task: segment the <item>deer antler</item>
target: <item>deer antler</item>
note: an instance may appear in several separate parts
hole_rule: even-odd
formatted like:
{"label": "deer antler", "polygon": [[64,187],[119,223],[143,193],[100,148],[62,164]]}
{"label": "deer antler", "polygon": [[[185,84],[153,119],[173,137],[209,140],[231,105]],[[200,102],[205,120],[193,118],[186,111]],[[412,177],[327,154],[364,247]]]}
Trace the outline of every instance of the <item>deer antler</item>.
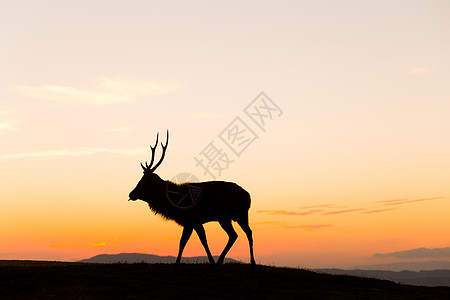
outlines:
{"label": "deer antler", "polygon": [[167,132],[166,143],[164,146],[161,141],[161,145],[163,149],[162,155],[158,163],[152,168],[152,165],[154,161],[155,153],[158,142],[159,134],[158,132],[157,136],[155,146],[150,146],[152,153],[151,160],[149,164],[148,165],[146,160],[145,165],[145,167],[141,162],[141,166],[144,171],[145,172],[150,171],[148,172],[153,173],[156,169],[162,162],[164,158],[166,150],[168,144],[169,134],[168,129]]}
{"label": "deer antler", "polygon": [[151,159],[150,164],[147,164],[147,161],[145,161],[145,168],[144,166],[141,162],[141,166],[144,171],[145,171],[151,167],[153,163],[155,154],[155,151],[158,143],[159,133],[158,131],[156,140],[155,145],[154,147],[150,146],[152,152],[152,156]]}
{"label": "deer antler", "polygon": [[[163,150],[162,155],[159,161],[154,167],[150,169],[150,172],[154,172],[157,168],[162,162],[164,158],[166,151],[168,143],[169,137],[169,133],[167,129],[167,131],[166,143],[164,146],[161,141],[161,145]],[[156,145],[155,146],[156,148]]]}

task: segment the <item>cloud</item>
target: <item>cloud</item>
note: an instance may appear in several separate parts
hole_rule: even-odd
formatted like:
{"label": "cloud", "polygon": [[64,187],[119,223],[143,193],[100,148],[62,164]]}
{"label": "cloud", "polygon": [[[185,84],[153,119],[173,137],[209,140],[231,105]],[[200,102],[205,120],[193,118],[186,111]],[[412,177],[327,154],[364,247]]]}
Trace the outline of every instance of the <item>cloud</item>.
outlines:
{"label": "cloud", "polygon": [[56,148],[46,148],[44,149],[39,149],[35,151],[29,152],[25,152],[6,154],[0,155],[0,159],[5,159],[28,158],[52,158],[80,156],[92,155],[102,153],[114,154],[118,154],[133,155],[142,153],[145,151],[142,149],[121,149],[99,148],[76,148],[72,149]]}
{"label": "cloud", "polygon": [[78,244],[76,243],[64,243],[62,244],[52,245],[49,247],[63,247],[74,246],[78,246]]}
{"label": "cloud", "polygon": [[327,212],[323,213],[323,215],[328,215],[341,214],[354,212],[359,211],[363,211],[366,209],[362,208],[358,208],[356,209],[351,209],[335,211]]}
{"label": "cloud", "polygon": [[287,222],[279,221],[261,221],[263,222],[258,222],[251,224],[254,225],[265,225],[278,226],[282,226],[287,224]]}
{"label": "cloud", "polygon": [[328,204],[322,204],[318,205],[306,206],[300,208],[302,209],[318,208],[323,208],[332,206],[334,204],[330,203],[326,203]]}
{"label": "cloud", "polygon": [[0,132],[9,130],[12,131],[17,131],[17,129],[15,126],[17,122],[13,121],[10,116],[10,114],[8,111],[0,110]]}
{"label": "cloud", "polygon": [[398,208],[388,208],[386,209],[378,209],[374,210],[362,211],[361,213],[367,214],[376,213],[384,212],[394,210]]}
{"label": "cloud", "polygon": [[387,253],[377,253],[372,256],[378,258],[392,257],[401,258],[450,258],[450,247],[445,247],[443,248],[419,248]]}
{"label": "cloud", "polygon": [[379,203],[383,205],[389,205],[391,203],[400,203],[405,201],[409,201],[408,200],[407,198],[401,198],[401,199],[385,200],[381,201],[377,201],[377,203]]}
{"label": "cloud", "polygon": [[412,67],[404,71],[404,74],[407,75],[424,74],[426,74],[430,73],[431,69],[430,68],[420,67]]}
{"label": "cloud", "polygon": [[300,215],[308,215],[312,214],[323,211],[321,210],[315,209],[317,210],[311,210],[303,212],[297,212],[282,210],[260,210],[256,212],[259,213],[265,213],[271,215],[291,215],[295,216]]}
{"label": "cloud", "polygon": [[[292,216],[305,216],[319,213],[326,216],[358,212],[362,214],[372,214],[386,212],[398,209],[398,205],[441,199],[446,197],[427,197],[429,198],[412,199],[402,198],[400,199],[386,200],[374,202],[371,206],[364,208],[361,207],[357,208],[352,208],[345,205],[337,205],[330,203],[316,205],[306,206],[302,207],[303,211],[274,210],[260,210],[255,212],[259,213],[263,213],[269,215]],[[293,228],[284,224],[285,225],[279,224],[271,224],[274,225],[278,225],[283,226],[286,228]],[[347,208],[345,209],[335,210],[338,208]]]}
{"label": "cloud", "polygon": [[405,204],[417,202],[429,201],[434,200],[441,199],[445,197],[430,197],[431,198],[412,199],[414,200],[404,199],[400,199],[388,200],[380,201],[376,202],[379,203],[384,206],[400,205]]}
{"label": "cloud", "polygon": [[13,131],[17,131],[17,128],[15,126],[16,123],[12,121],[1,121],[0,124],[0,132],[2,131],[6,131],[8,130]]}
{"label": "cloud", "polygon": [[136,102],[145,97],[158,96],[168,94],[177,90],[183,86],[180,82],[164,80],[146,79],[103,78],[96,78],[96,86],[85,89],[67,86],[57,85],[29,86],[17,86],[10,89],[14,93],[26,97],[33,98],[67,104],[78,104],[105,105],[119,103],[129,103]]}
{"label": "cloud", "polygon": [[100,243],[95,243],[87,244],[87,246],[91,246],[95,247],[104,246],[108,244],[106,242],[102,242]]}

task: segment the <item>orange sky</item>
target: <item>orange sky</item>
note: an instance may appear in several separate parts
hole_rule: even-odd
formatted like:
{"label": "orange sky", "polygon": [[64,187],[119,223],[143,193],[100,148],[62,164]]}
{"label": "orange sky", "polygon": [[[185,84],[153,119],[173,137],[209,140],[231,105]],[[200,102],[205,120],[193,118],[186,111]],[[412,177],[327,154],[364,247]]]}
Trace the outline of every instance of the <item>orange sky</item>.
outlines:
{"label": "orange sky", "polygon": [[[165,180],[187,171],[203,181],[213,179],[195,164],[211,141],[234,161],[217,179],[236,182],[252,194],[250,224],[253,229],[257,262],[269,264],[314,267],[351,266],[399,261],[396,257],[374,258],[374,253],[387,253],[423,247],[432,249],[450,247],[445,237],[449,235],[450,121],[449,83],[450,75],[449,4],[445,1],[384,1],[373,3],[334,1],[229,2],[220,4],[206,1],[166,3],[111,1],[68,1],[57,3],[42,0],[3,4],[0,13],[1,48],[0,53],[0,170],[0,259],[31,259],[76,260],[103,253],[139,252],[163,255],[176,255],[181,228],[152,214],[144,202],[127,202],[128,195],[141,177],[140,162],[148,160],[156,133],[170,129],[171,138],[165,161],[157,171]],[[258,137],[237,156],[219,136],[238,116]],[[262,129],[244,112],[262,90],[277,108]],[[228,238],[218,224],[206,224],[207,237],[213,254],[219,255]],[[248,262],[248,245],[242,230],[235,225],[239,238],[228,256]],[[184,255],[205,255],[197,237],[192,236]],[[436,259],[423,256],[415,260]]]}

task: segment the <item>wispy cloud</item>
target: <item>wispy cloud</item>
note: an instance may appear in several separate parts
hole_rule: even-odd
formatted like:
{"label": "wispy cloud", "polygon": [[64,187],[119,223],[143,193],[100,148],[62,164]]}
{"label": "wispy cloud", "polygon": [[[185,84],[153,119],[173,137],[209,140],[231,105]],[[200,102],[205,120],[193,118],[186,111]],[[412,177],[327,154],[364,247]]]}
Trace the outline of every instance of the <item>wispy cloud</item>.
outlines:
{"label": "wispy cloud", "polygon": [[283,221],[263,221],[259,222],[256,222],[252,224],[255,225],[261,225],[278,226],[282,226],[287,224],[287,222]]}
{"label": "wispy cloud", "polygon": [[442,248],[418,248],[400,251],[387,253],[377,253],[372,256],[378,258],[390,257],[403,258],[450,258],[450,247],[446,247]]}
{"label": "wispy cloud", "polygon": [[104,246],[108,244],[106,242],[102,242],[100,243],[95,243],[87,244],[87,246],[91,246],[95,247]]}
{"label": "wispy cloud", "polygon": [[406,201],[408,201],[408,199],[406,198],[399,198],[401,199],[397,199],[387,200],[377,201],[377,203],[380,203],[382,205],[393,203],[398,203]]}
{"label": "wispy cloud", "polygon": [[301,207],[301,209],[319,208],[324,208],[329,207],[333,205],[332,203],[328,203],[324,204],[314,205]]}
{"label": "wispy cloud", "polygon": [[385,209],[378,209],[372,210],[362,211],[361,213],[367,214],[378,213],[389,211],[397,209],[398,208],[389,208]]}
{"label": "wispy cloud", "polygon": [[323,210],[315,209],[315,210],[311,210],[302,212],[298,212],[282,210],[260,210],[256,212],[259,213],[265,213],[271,215],[282,215],[301,216],[308,215],[320,212]]}
{"label": "wispy cloud", "polygon": [[18,130],[16,127],[17,122],[12,119],[10,114],[8,111],[0,110],[0,133],[3,131],[16,131]]}
{"label": "wispy cloud", "polygon": [[[420,202],[436,200],[446,198],[444,197],[427,197],[429,198],[411,199],[404,198],[398,199],[377,201],[369,204],[365,207],[358,206],[360,207],[353,208],[346,205],[337,205],[330,203],[306,206],[302,207],[303,210],[298,211],[280,210],[258,210],[257,213],[261,213],[269,215],[290,216],[306,216],[314,214],[325,216],[345,214],[358,212],[361,214],[373,214],[386,212],[399,209],[399,205],[411,204]],[[266,222],[261,224],[279,225],[288,228],[292,228],[285,223],[277,222]],[[338,208],[346,208],[344,209],[336,209]]]}
{"label": "wispy cloud", "polygon": [[0,159],[6,159],[29,158],[41,159],[50,158],[55,158],[75,156],[82,156],[98,154],[100,153],[117,154],[133,155],[143,153],[144,149],[122,149],[100,148],[76,148],[72,149],[56,148],[47,148],[43,149],[39,149],[34,151],[5,154],[0,155]]}
{"label": "wispy cloud", "polygon": [[422,67],[413,67],[406,69],[404,72],[405,75],[425,74],[426,74],[430,73],[431,69],[430,68]]}
{"label": "wispy cloud", "polygon": [[76,243],[65,243],[61,244],[52,245],[49,247],[63,247],[74,246],[78,246],[78,244]]}
{"label": "wispy cloud", "polygon": [[16,123],[12,121],[0,121],[0,132],[2,131],[6,131],[8,130],[13,131],[17,131],[17,128],[15,127]]}
{"label": "wispy cloud", "polygon": [[107,78],[95,78],[96,86],[89,88],[80,88],[68,86],[56,85],[30,86],[17,86],[10,89],[14,93],[26,97],[33,98],[67,104],[78,104],[105,105],[119,103],[129,103],[138,101],[144,97],[164,95],[171,93],[179,89],[183,84],[179,82],[166,80],[142,79]]}
{"label": "wispy cloud", "polygon": [[391,200],[379,201],[377,202],[384,206],[389,206],[406,204],[410,203],[428,201],[435,200],[445,198],[443,197],[429,197],[431,198],[411,199],[413,200],[405,199],[397,199]]}
{"label": "wispy cloud", "polygon": [[324,212],[323,215],[332,215],[339,214],[350,213],[359,211],[363,211],[366,209],[362,208],[355,208],[357,209],[353,209],[341,210],[328,212]]}

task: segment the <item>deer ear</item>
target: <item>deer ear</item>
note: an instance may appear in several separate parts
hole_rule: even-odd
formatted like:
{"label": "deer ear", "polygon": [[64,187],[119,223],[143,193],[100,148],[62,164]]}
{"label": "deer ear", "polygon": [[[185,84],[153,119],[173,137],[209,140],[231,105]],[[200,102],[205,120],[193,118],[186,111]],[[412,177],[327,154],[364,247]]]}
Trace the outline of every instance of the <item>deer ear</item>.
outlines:
{"label": "deer ear", "polygon": [[141,162],[140,164],[144,172],[147,170]]}

